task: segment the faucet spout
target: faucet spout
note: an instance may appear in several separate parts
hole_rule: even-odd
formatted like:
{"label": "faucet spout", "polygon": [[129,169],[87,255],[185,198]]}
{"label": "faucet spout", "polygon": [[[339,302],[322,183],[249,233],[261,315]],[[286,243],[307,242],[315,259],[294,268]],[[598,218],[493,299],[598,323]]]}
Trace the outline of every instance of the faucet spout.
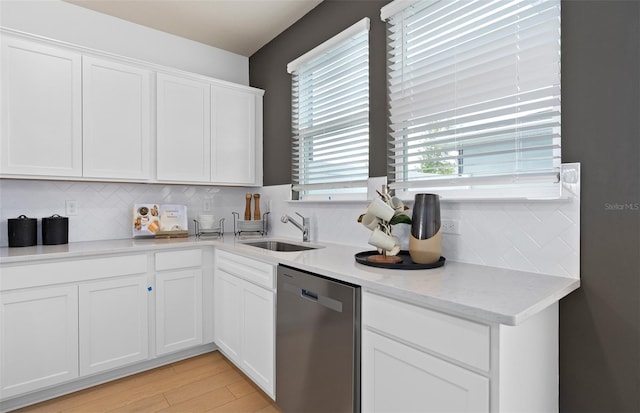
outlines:
{"label": "faucet spout", "polygon": [[300,223],[290,216],[286,214],[281,217],[281,222],[286,223],[288,222],[292,224],[302,232],[303,238],[303,242],[308,242],[310,237],[309,233],[310,231],[309,223],[309,219],[296,212],[302,219],[302,223]]}

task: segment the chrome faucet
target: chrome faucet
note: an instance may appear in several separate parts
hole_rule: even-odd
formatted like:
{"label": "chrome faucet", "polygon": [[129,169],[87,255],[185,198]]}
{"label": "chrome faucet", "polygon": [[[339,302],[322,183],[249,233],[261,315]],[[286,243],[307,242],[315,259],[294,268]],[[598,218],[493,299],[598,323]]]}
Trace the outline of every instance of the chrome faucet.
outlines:
{"label": "chrome faucet", "polygon": [[301,213],[296,212],[302,219],[302,225],[290,216],[286,214],[281,217],[281,222],[285,223],[289,222],[302,231],[303,238],[303,242],[308,242],[310,237],[309,232],[310,232],[309,219],[300,214]]}

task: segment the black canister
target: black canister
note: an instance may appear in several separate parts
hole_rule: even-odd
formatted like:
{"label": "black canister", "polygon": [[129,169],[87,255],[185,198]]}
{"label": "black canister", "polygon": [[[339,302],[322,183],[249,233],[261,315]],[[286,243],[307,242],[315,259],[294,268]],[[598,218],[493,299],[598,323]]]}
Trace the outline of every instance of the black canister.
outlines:
{"label": "black canister", "polygon": [[68,218],[59,216],[57,213],[52,216],[47,218],[42,218],[42,239],[43,245],[49,245],[68,244]]}
{"label": "black canister", "polygon": [[24,215],[20,215],[17,219],[8,219],[8,247],[25,247],[37,245],[37,219],[33,218],[29,218]]}

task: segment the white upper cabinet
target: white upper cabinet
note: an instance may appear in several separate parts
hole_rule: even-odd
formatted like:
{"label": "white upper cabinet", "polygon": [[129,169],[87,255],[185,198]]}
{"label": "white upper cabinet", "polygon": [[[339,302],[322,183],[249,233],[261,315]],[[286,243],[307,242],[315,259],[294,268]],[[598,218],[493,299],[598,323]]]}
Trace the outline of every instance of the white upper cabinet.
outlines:
{"label": "white upper cabinet", "polygon": [[0,155],[0,175],[19,178],[70,179],[106,181],[159,182],[256,186],[262,185],[262,90],[226,82],[63,43],[35,39],[27,35],[2,33]]}
{"label": "white upper cabinet", "polygon": [[212,85],[212,129],[211,152],[212,172],[211,179],[212,183],[254,185],[262,185],[262,98],[253,91],[218,85]]}
{"label": "white upper cabinet", "polygon": [[157,74],[157,177],[158,181],[196,182],[236,185],[260,185],[262,181],[262,99],[255,89],[214,84],[205,81],[164,74]]}
{"label": "white upper cabinet", "polygon": [[70,177],[78,177],[82,175],[81,62],[81,54],[25,40],[2,37],[2,84],[1,93],[2,105],[1,148],[0,173],[20,175],[48,175]]}
{"label": "white upper cabinet", "polygon": [[151,103],[151,71],[111,61],[87,57],[83,57],[83,159],[84,163],[83,176],[94,178],[109,178],[143,180],[150,178],[150,161],[153,155],[151,145],[150,125]]}
{"label": "white upper cabinet", "polygon": [[211,122],[210,99],[210,87],[209,83],[187,79],[176,76],[164,74],[157,74],[157,180],[169,181],[209,182],[211,169],[210,156],[210,126]]}

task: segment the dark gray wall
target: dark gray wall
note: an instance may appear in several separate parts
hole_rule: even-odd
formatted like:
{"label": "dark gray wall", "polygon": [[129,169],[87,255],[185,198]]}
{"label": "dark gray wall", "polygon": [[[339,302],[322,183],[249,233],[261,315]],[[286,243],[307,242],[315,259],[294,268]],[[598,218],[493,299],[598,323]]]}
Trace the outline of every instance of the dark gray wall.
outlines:
{"label": "dark gray wall", "polygon": [[[562,156],[564,162],[582,162],[581,231],[581,267],[582,287],[560,302],[560,406],[562,412],[640,412],[640,209],[640,1],[572,0],[562,2]],[[291,118],[290,101],[290,76],[285,72],[287,63],[365,16],[371,17],[371,144],[370,167],[372,176],[385,175],[386,126],[385,61],[384,26],[379,18],[379,8],[388,1],[350,1],[326,0],[250,58],[250,81],[253,86],[265,89],[264,177],[265,185],[290,183]]]}
{"label": "dark gray wall", "polygon": [[640,1],[564,1],[562,6],[562,157],[564,162],[582,162],[581,218],[581,267],[582,287],[560,302],[560,333],[561,405],[563,411],[582,412],[640,412],[640,210],[640,28]]}

